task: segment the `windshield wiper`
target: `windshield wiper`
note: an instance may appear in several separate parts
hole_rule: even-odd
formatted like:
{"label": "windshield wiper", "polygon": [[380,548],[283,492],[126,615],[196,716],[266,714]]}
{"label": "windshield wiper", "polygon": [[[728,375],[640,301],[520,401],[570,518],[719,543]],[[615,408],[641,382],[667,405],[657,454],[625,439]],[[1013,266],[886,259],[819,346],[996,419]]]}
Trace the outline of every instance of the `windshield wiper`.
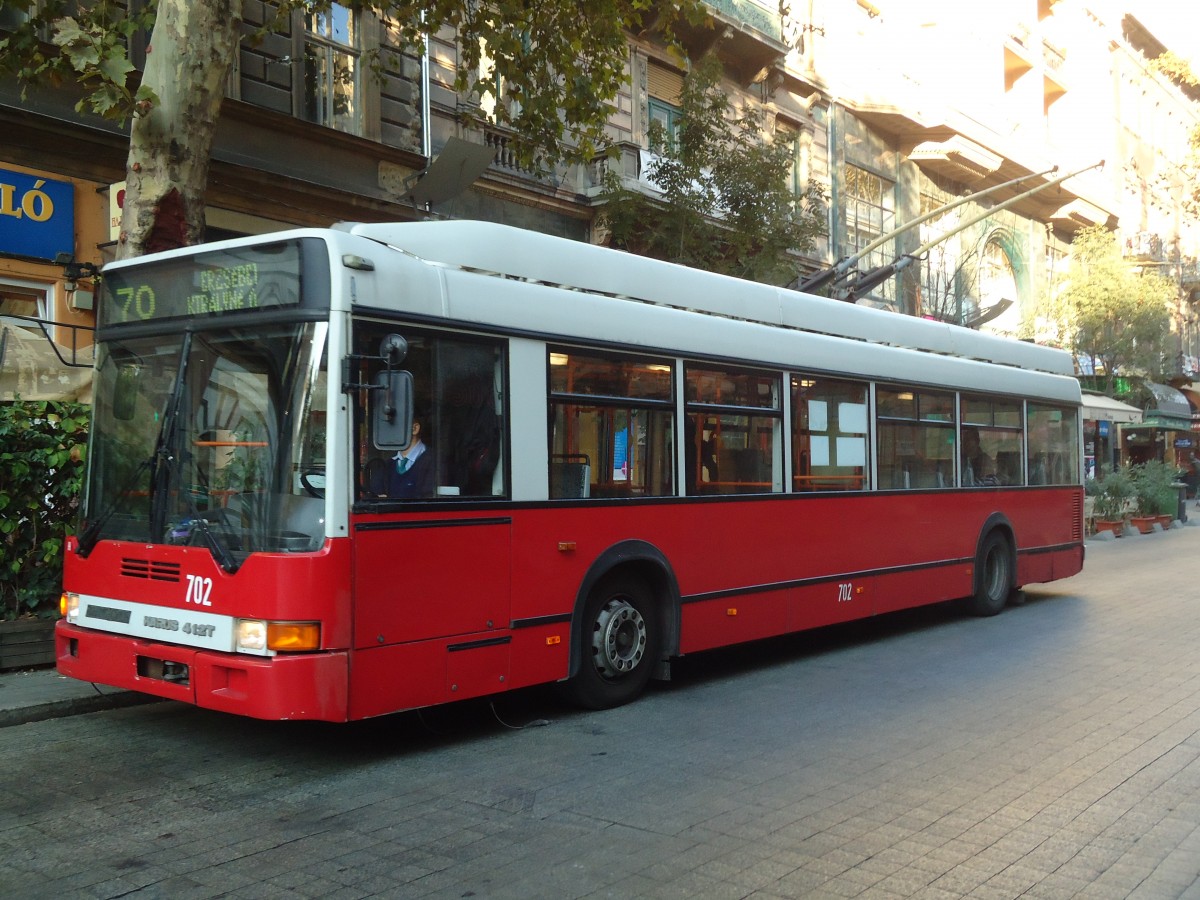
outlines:
{"label": "windshield wiper", "polygon": [[87,557],[98,541],[103,528],[118,510],[120,498],[125,497],[138,481],[150,464],[153,457],[149,457],[141,461],[138,467],[105,508],[87,527],[79,536],[75,554],[83,558]]}
{"label": "windshield wiper", "polygon": [[188,356],[190,352],[191,331],[184,333],[175,380],[161,419],[153,451],[150,456],[142,460],[130,478],[125,482],[99,514],[80,535],[76,552],[81,557],[86,558],[97,543],[104,527],[117,511],[121,500],[138,482],[142,474],[149,468],[152,489],[151,504],[151,535],[155,534],[153,527],[156,518],[162,518],[165,524],[165,510],[157,516],[155,510],[163,505],[156,502],[158,463],[167,458],[166,450],[171,436],[167,425],[173,426],[181,396]]}
{"label": "windshield wiper", "polygon": [[[165,534],[168,509],[168,497],[176,461],[174,453],[178,428],[179,412],[187,376],[193,333],[185,330],[181,350],[181,357],[172,392],[167,404],[154,451],[149,460],[151,475],[151,538],[157,538]],[[183,487],[180,492],[185,498],[191,518],[191,524],[199,530],[214,557],[223,570],[231,573],[237,570],[237,565],[225,544],[217,538],[197,508],[189,490]]]}
{"label": "windshield wiper", "polygon": [[[179,362],[170,395],[164,407],[154,447],[150,455],[142,460],[132,475],[95,520],[91,522],[80,536],[76,551],[77,555],[86,558],[99,540],[104,527],[118,510],[121,498],[126,496],[149,468],[150,474],[150,538],[155,539],[165,533],[168,510],[167,498],[175,462],[173,453],[192,340],[192,332],[185,330],[180,350]],[[209,523],[200,515],[190,494],[183,490],[188,503],[193,525],[198,529],[217,562],[227,572],[234,572],[238,567],[230,551],[209,527]]]}

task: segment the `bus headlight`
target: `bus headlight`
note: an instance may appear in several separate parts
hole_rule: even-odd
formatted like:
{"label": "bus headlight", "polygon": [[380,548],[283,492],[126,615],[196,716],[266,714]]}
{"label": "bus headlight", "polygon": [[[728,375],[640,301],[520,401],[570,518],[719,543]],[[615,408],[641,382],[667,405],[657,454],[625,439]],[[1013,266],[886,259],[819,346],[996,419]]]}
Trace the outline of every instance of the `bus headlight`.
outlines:
{"label": "bus headlight", "polygon": [[267,653],[267,623],[257,619],[238,619],[236,634],[237,638],[237,643],[234,649],[241,653]]}
{"label": "bus headlight", "polygon": [[62,592],[60,599],[60,616],[69,622],[73,623],[77,622],[79,615],[79,594],[72,592]]}
{"label": "bus headlight", "polygon": [[320,649],[320,624],[316,622],[276,622],[243,619],[238,621],[236,629],[236,651],[264,655],[277,652],[295,652],[314,651]]}

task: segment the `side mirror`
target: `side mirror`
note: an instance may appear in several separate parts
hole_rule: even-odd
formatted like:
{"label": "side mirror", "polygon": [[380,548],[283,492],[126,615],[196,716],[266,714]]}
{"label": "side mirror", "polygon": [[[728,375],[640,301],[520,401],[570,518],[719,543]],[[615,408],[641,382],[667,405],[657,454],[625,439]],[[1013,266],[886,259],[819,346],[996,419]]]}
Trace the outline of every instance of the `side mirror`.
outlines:
{"label": "side mirror", "polygon": [[389,368],[396,366],[402,363],[407,355],[408,343],[401,335],[391,333],[383,338],[380,345],[380,356]]}
{"label": "side mirror", "polygon": [[385,370],[376,375],[375,384],[379,389],[372,391],[372,403],[373,441],[376,449],[400,451],[408,448],[412,438],[413,412],[413,377],[411,372],[403,370]]}

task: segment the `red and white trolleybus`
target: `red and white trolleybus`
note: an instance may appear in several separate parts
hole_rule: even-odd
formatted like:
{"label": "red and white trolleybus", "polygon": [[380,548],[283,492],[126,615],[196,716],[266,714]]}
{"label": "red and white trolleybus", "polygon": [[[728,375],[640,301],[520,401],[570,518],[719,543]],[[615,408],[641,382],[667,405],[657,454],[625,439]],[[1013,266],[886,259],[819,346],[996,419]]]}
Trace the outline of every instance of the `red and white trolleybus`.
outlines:
{"label": "red and white trolleybus", "polygon": [[313,228],[205,245],[107,265],[99,314],[93,422],[83,519],[67,553],[56,665],[66,675],[262,719],[352,720],[538,684],[562,681],[579,702],[598,709],[628,701],[680,655],[960,597],[979,615],[997,614],[1018,586],[1070,576],[1083,565],[1080,393],[1067,353],[491,224],[462,221]]}

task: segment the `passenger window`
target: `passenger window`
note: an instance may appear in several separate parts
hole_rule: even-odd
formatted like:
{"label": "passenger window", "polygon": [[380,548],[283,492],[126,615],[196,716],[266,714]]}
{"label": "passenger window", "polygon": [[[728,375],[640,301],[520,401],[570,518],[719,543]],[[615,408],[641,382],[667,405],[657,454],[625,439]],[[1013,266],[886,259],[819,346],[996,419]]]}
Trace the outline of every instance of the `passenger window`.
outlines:
{"label": "passenger window", "polygon": [[1027,407],[1028,457],[1027,461],[1028,483],[1032,485],[1071,485],[1080,483],[1079,459],[1078,410],[1071,408],[1061,408],[1029,403]]}
{"label": "passenger window", "polygon": [[954,487],[954,394],[881,387],[876,390],[879,487],[883,489],[939,489]]}
{"label": "passenger window", "polygon": [[960,484],[964,487],[987,487],[1020,485],[1024,483],[1021,418],[1021,404],[1016,401],[1007,401],[980,397],[962,396],[961,405]]}
{"label": "passenger window", "polygon": [[793,375],[791,379],[792,401],[792,478],[794,491],[863,490],[867,488],[867,385],[814,376]]}
{"label": "passenger window", "polygon": [[684,439],[685,443],[687,491],[692,494],[767,493],[782,491],[782,473],[778,448],[781,438],[782,411],[779,374],[688,365],[685,371],[687,399]]}
{"label": "passenger window", "polygon": [[550,453],[549,496],[553,499],[664,496],[674,495],[674,410],[673,365],[670,360],[616,358],[564,348],[550,351]]}

